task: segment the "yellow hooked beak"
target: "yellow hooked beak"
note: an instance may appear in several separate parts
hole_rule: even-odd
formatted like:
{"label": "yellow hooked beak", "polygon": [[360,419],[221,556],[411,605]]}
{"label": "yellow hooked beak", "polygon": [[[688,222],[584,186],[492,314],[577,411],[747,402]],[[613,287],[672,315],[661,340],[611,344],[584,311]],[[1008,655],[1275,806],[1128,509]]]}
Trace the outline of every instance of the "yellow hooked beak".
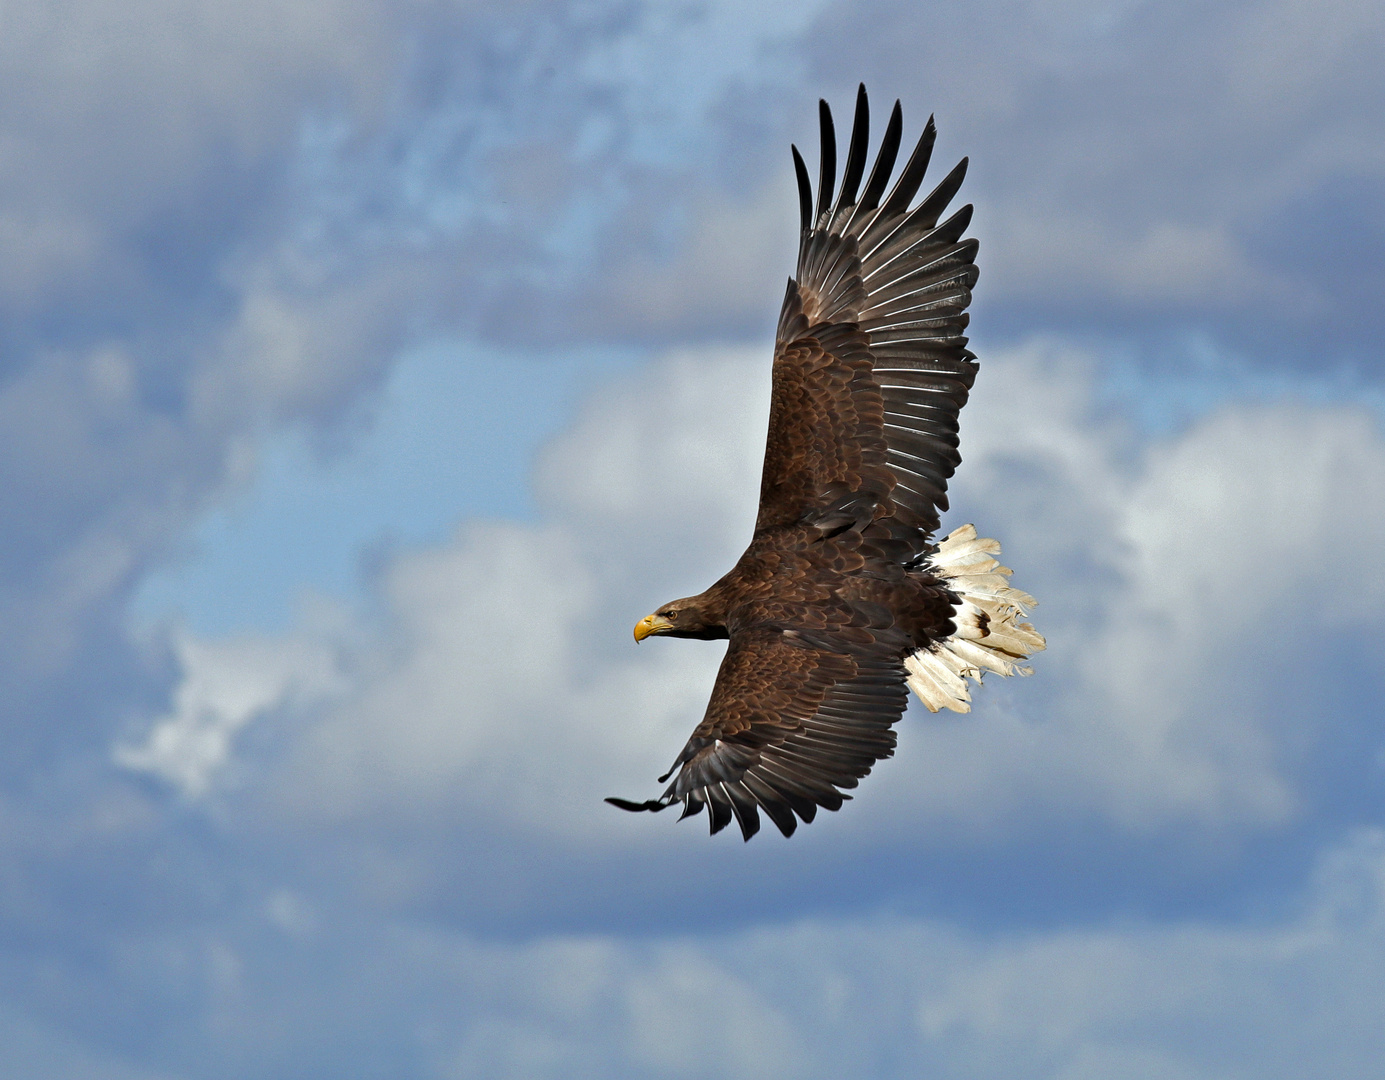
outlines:
{"label": "yellow hooked beak", "polygon": [[638,642],[649,636],[667,632],[674,627],[671,621],[656,614],[652,614],[640,620],[634,628],[634,638]]}

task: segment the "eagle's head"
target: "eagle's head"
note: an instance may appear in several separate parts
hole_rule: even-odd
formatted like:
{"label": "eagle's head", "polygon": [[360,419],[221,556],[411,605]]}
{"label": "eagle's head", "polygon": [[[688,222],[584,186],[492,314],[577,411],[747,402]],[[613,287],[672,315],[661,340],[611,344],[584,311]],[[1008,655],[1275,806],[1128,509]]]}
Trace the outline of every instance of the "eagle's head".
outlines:
{"label": "eagle's head", "polygon": [[722,621],[710,616],[702,595],[672,601],[639,621],[633,630],[636,642],[656,634],[708,640],[728,638],[728,633]]}

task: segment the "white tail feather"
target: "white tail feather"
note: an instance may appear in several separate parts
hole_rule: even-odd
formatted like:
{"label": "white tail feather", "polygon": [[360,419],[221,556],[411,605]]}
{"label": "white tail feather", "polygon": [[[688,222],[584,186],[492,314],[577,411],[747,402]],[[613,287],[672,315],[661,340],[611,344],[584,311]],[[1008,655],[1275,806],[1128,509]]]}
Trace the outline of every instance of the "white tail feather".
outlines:
{"label": "white tail feather", "polygon": [[1002,675],[1029,675],[1033,670],[1016,663],[1045,648],[1045,639],[1029,623],[1019,621],[1037,603],[1031,596],[1008,585],[1010,571],[995,558],[1001,550],[998,540],[978,537],[972,524],[956,529],[942,541],[926,565],[959,597],[954,607],[955,634],[905,658],[909,686],[932,713],[944,708],[963,713],[970,711],[970,691],[965,679],[969,677],[980,683],[985,670]]}

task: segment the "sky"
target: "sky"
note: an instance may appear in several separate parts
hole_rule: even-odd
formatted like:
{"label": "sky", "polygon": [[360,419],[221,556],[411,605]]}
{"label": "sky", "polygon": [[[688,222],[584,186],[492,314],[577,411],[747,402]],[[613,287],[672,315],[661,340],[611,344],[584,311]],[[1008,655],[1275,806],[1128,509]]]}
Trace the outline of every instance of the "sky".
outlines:
{"label": "sky", "polygon": [[[1377,1077],[1385,1035],[1385,404],[1385,7],[1351,0],[854,2],[505,2],[454,0],[20,0],[0,17],[0,802],[0,1073],[17,1080],[947,1078],[974,1080],[1225,1080]],[[898,745],[845,806],[786,839],[614,811],[603,797],[647,798],[704,709],[722,644],[631,639],[635,620],[724,573],[750,537],[768,407],[770,348],[798,218],[789,143],[815,156],[820,96],[844,119],[863,81],[878,119],[900,98],[908,138],[937,116],[936,176],[965,154],[981,271],[970,333],[981,362],[944,529],[971,522],[1001,543],[1049,644],[1029,679],[989,680],[966,717],[909,709]]]}

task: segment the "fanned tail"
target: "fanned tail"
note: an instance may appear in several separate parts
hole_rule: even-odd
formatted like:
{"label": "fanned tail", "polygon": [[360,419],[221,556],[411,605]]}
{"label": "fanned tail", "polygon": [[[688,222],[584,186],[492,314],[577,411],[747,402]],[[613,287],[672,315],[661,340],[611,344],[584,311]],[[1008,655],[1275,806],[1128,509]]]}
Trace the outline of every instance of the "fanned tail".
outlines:
{"label": "fanned tail", "polygon": [[1032,674],[1032,669],[1020,663],[1047,646],[1044,638],[1031,624],[1019,620],[1037,603],[1032,596],[1009,586],[1008,578],[1012,571],[999,563],[1000,545],[996,539],[980,538],[970,523],[953,531],[927,560],[928,569],[940,578],[958,598],[954,608],[955,634],[905,658],[908,685],[932,713],[944,708],[963,714],[971,710],[968,676],[979,683],[987,670],[1006,676]]}

